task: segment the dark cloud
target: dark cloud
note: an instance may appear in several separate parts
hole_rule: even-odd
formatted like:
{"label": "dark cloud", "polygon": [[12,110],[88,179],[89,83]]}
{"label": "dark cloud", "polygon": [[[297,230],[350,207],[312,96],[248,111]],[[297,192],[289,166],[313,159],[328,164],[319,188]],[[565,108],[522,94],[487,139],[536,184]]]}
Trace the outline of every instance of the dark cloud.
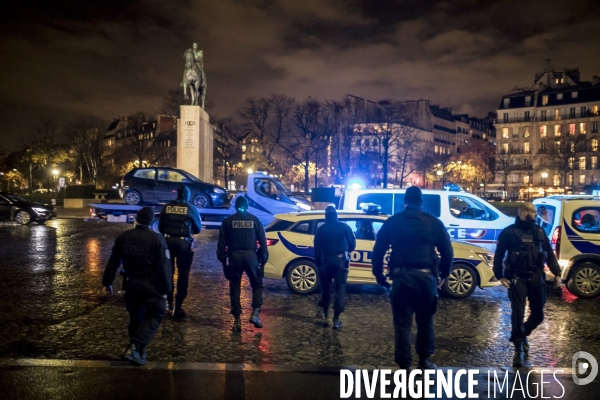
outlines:
{"label": "dark cloud", "polygon": [[337,98],[349,93],[373,99],[386,98],[409,99],[426,98],[455,110],[483,115],[497,106],[500,96],[515,86],[532,85],[534,73],[542,70],[548,57],[556,67],[580,67],[584,80],[600,72],[600,2],[591,0],[573,1],[523,1],[329,0],[107,1],[62,1],[22,1],[0,6],[0,111],[16,123],[0,130],[5,147],[15,131],[26,132],[41,114],[66,119],[76,115],[94,115],[105,120],[140,110],[156,113],[167,90],[178,87],[182,75],[183,51],[196,41],[204,52],[209,95],[216,105],[215,114],[232,115],[245,97],[280,92],[299,98],[310,96],[322,99]]}

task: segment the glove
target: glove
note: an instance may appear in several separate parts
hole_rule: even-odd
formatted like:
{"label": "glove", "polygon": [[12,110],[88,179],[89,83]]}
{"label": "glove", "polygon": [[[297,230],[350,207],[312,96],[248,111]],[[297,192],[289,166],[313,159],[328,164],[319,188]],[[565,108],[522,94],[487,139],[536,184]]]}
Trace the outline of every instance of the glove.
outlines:
{"label": "glove", "polygon": [[388,283],[386,278],[385,275],[381,275],[376,277],[376,280],[378,284],[388,289],[390,288],[390,284]]}

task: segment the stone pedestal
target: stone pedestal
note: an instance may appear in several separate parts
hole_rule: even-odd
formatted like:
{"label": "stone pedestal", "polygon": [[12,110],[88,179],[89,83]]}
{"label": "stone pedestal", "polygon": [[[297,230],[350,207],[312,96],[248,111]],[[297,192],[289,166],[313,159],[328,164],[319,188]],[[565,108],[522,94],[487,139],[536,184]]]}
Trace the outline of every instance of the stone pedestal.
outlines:
{"label": "stone pedestal", "polygon": [[209,116],[200,106],[180,106],[180,113],[181,117],[177,126],[177,168],[182,169],[192,174],[205,182],[213,182],[213,129],[209,122]]}

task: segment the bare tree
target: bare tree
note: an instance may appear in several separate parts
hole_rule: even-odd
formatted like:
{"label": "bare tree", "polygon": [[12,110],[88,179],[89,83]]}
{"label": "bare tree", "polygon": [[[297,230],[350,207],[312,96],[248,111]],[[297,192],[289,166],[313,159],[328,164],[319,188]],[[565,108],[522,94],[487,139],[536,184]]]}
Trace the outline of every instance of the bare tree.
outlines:
{"label": "bare tree", "polygon": [[339,105],[340,107],[338,132],[333,134],[331,138],[332,152],[336,161],[337,170],[336,172],[338,180],[346,180],[350,175],[352,168],[354,156],[352,143],[361,143],[356,148],[359,152],[358,166],[364,166],[368,164],[362,162],[363,154],[361,131],[355,132],[355,128],[359,123],[363,122],[363,103],[350,97],[346,97]]}
{"label": "bare tree", "polygon": [[567,182],[567,178],[571,173],[572,181],[572,190],[574,193],[575,182],[574,175],[575,171],[579,169],[579,157],[589,154],[591,149],[590,140],[586,135],[578,134],[564,134],[553,138],[548,138],[543,141],[543,148],[540,153],[541,164],[550,166],[547,168],[556,172],[560,177],[564,186]]}
{"label": "bare tree", "polygon": [[135,155],[135,160],[138,166],[142,166],[155,165],[167,157],[168,149],[159,145],[158,141],[154,140],[157,129],[157,123],[154,119],[143,112],[138,112],[127,117],[127,126],[124,132],[124,144],[116,150],[116,155],[120,160],[123,165],[131,160],[131,154]]}
{"label": "bare tree", "polygon": [[224,182],[228,182],[233,165],[240,160],[241,150],[239,143],[243,135],[243,131],[239,125],[232,118],[226,118],[218,121],[219,130],[217,135],[215,135],[215,154],[214,161],[215,165],[218,169],[222,169]]}
{"label": "bare tree", "polygon": [[90,117],[85,119],[80,119],[73,122],[65,129],[65,134],[75,152],[77,153],[80,163],[80,180],[83,181],[81,165],[85,165],[89,175],[96,186],[99,172],[102,163],[103,151],[102,137],[104,124],[97,118]]}
{"label": "bare tree", "polygon": [[317,100],[309,99],[301,103],[296,105],[292,118],[294,129],[291,129],[279,146],[296,162],[302,164],[304,171],[304,184],[305,192],[309,191],[309,177],[310,163],[314,156],[324,145],[324,141],[320,133],[319,126],[319,117],[321,105]]}
{"label": "bare tree", "polygon": [[511,173],[520,169],[519,162],[519,153],[514,144],[509,144],[507,149],[502,149],[497,153],[496,158],[496,171],[502,174],[502,180],[504,187],[504,191],[507,192],[508,190],[508,177]]}
{"label": "bare tree", "polygon": [[[59,164],[65,162],[69,159],[69,155],[64,144],[60,142],[61,136],[61,131],[56,121],[48,118],[41,118],[39,122],[34,128],[29,140],[29,147],[31,150],[29,156],[32,163],[37,165],[45,172],[46,178],[47,188],[50,189],[50,168],[55,167]],[[30,173],[30,185],[32,182],[31,171]]]}

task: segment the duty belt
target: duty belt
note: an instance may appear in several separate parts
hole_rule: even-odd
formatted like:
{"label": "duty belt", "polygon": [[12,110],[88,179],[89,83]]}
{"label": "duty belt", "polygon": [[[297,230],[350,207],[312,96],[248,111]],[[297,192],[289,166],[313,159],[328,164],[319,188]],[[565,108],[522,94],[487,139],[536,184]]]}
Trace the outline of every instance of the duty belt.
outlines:
{"label": "duty belt", "polygon": [[430,268],[411,268],[401,267],[397,267],[393,269],[393,273],[396,274],[408,271],[413,271],[427,273],[432,273],[432,269]]}
{"label": "duty belt", "polygon": [[192,238],[181,236],[177,236],[166,234],[164,234],[164,237],[167,238],[172,238],[179,239],[187,241],[191,241],[192,239]]}

